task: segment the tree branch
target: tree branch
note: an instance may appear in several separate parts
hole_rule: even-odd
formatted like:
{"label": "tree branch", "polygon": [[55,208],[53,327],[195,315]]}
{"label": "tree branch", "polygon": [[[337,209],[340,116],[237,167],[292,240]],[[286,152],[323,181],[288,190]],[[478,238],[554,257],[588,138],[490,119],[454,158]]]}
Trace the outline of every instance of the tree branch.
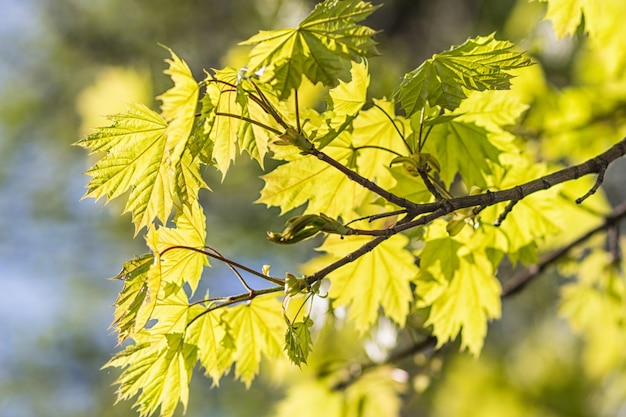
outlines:
{"label": "tree branch", "polygon": [[610,229],[615,226],[618,222],[626,217],[626,202],[623,202],[608,215],[605,218],[604,222],[598,226],[588,231],[570,243],[555,250],[541,258],[537,264],[531,266],[513,277],[504,284],[502,290],[501,297],[506,298],[518,293],[531,281],[541,274],[544,270],[567,254],[570,250],[583,243],[599,232]]}

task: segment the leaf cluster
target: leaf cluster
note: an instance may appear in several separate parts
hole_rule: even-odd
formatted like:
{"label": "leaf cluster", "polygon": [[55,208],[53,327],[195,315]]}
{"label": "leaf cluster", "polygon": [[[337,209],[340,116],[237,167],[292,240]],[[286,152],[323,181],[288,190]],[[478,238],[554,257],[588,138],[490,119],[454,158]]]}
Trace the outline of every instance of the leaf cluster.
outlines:
{"label": "leaf cluster", "polygon": [[[249,385],[258,373],[262,358],[287,358],[299,367],[308,364],[316,349],[315,336],[325,331],[319,324],[345,310],[346,323],[360,339],[370,334],[384,316],[399,331],[405,329],[437,338],[437,347],[456,339],[475,356],[481,353],[489,321],[500,317],[502,288],[497,276],[502,263],[534,263],[538,257],[538,243],[560,232],[575,203],[562,197],[562,183],[593,172],[602,176],[609,163],[626,153],[623,142],[583,164],[551,173],[551,168],[537,162],[512,132],[529,106],[509,91],[513,74],[522,74],[533,62],[510,42],[496,39],[495,34],[475,37],[434,56],[407,74],[388,98],[368,98],[369,76],[367,59],[378,54],[373,37],[377,31],[361,24],[377,7],[359,0],[325,0],[295,28],[260,32],[241,44],[252,46],[246,68],[213,69],[197,82],[186,63],[171,51],[166,72],[174,85],[161,96],[160,114],[142,105],[131,105],[126,113],[110,116],[110,124],[77,143],[101,157],[87,173],[91,177],[85,197],[112,199],[126,195],[125,211],[131,211],[136,234],[143,230],[149,252],[126,263],[117,278],[125,283],[115,305],[113,326],[120,342],[132,341],[106,365],[123,369],[118,381],[119,400],[135,397],[138,414],[172,416],[179,402],[186,408],[192,370],[198,363],[215,384],[232,369],[235,377]],[[265,169],[267,158],[280,162],[263,175],[264,184],[258,202],[286,213],[300,207],[302,214],[288,219],[283,232],[268,232],[269,240],[282,244],[296,243],[320,234],[325,235],[317,256],[301,268],[302,276],[287,272],[284,279],[272,276],[268,265],[257,271],[227,258],[207,244],[207,224],[199,199],[200,189],[210,190],[203,178],[203,169],[215,169],[226,176],[238,155],[245,152]],[[225,263],[242,286],[241,293],[222,297],[195,294],[201,280],[210,276],[209,259]],[[304,78],[327,89],[324,109],[300,108],[298,93]],[[393,377],[381,367],[379,382],[369,379],[342,394],[363,401]],[[585,327],[576,313],[583,288],[571,289],[563,309],[579,327]],[[339,405],[341,397],[316,383],[307,388],[309,399],[322,398]],[[396,411],[399,390],[385,389],[386,402]],[[249,274],[262,278],[267,285],[256,289],[247,283]],[[328,303],[325,315],[315,315],[313,303]],[[331,284],[326,295],[320,293],[323,279]],[[601,179],[582,199],[596,191]]]}

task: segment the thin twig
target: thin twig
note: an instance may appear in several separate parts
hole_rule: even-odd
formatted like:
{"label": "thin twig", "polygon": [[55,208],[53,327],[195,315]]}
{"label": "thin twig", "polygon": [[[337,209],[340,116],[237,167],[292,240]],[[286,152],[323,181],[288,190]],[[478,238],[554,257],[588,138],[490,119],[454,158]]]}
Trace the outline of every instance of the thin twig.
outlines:
{"label": "thin twig", "polygon": [[380,110],[387,118],[391,123],[398,134],[402,140],[409,153],[412,153],[413,151],[402,133],[393,119],[382,107],[375,103],[372,103],[372,105]]}
{"label": "thin twig", "polygon": [[163,255],[171,250],[178,249],[183,249],[192,251],[203,254],[232,266],[243,270],[249,273],[264,279],[275,284],[284,285],[284,280],[265,275],[261,272],[259,272],[246,266],[216,254],[205,251],[205,250],[189,246],[181,245],[176,245],[167,248],[160,253],[159,256],[163,256]]}
{"label": "thin twig", "polygon": [[501,296],[503,298],[509,297],[519,292],[530,282],[545,270],[549,266],[567,254],[570,250],[583,243],[599,232],[606,230],[614,226],[621,220],[626,217],[626,201],[613,210],[610,214],[606,216],[604,222],[598,226],[588,231],[568,244],[551,252],[543,257],[538,263],[529,267],[506,282],[503,286]]}
{"label": "thin twig", "polygon": [[284,132],[267,125],[263,123],[247,117],[240,115],[229,113],[215,111],[215,116],[222,116],[234,118],[247,122],[254,124],[260,127],[278,135],[280,135]]}

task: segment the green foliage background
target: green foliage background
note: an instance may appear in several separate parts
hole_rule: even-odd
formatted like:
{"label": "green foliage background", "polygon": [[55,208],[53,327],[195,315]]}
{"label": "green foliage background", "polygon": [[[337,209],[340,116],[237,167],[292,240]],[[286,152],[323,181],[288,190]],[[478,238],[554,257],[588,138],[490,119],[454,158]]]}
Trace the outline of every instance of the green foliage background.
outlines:
{"label": "green foliage background", "polygon": [[[78,162],[79,152],[62,150],[74,139],[82,115],[90,113],[81,103],[74,112],[77,94],[111,76],[103,89],[113,95],[111,86],[134,77],[133,85],[145,83],[129,101],[149,101],[152,94],[167,89],[167,79],[161,76],[165,52],[154,45],[159,41],[171,47],[190,64],[195,73],[226,55],[228,47],[263,28],[280,27],[293,16],[295,1],[280,4],[286,11],[274,15],[258,13],[258,8],[189,3],[173,5],[164,2],[158,8],[135,2],[136,13],[123,9],[125,2],[106,1],[100,8],[70,1],[45,5],[43,15],[53,36],[47,36],[43,46],[31,40],[29,46],[56,58],[41,65],[46,75],[34,71],[30,79],[27,60],[16,84],[8,84],[2,96],[17,98],[2,102],[3,133],[2,159],[9,162],[27,142],[46,154],[45,163],[58,167],[31,198],[34,202],[55,201],[60,207],[54,210],[37,208],[45,222],[55,221],[59,215],[71,222],[77,215],[65,206],[71,200],[43,190],[62,188],[71,176],[86,168]],[[576,296],[593,300],[597,290],[615,281],[610,274],[597,278],[595,272],[608,266],[600,253],[586,258],[589,264],[561,269],[562,275],[578,274],[583,285],[569,287],[570,301],[559,307],[570,316],[582,338],[573,335],[556,315],[558,293],[556,272],[549,272],[518,297],[504,304],[503,320],[494,323],[479,361],[458,354],[456,348],[446,349],[431,361],[418,355],[404,364],[413,372],[411,382],[417,393],[407,394],[407,409],[434,415],[544,414],[549,415],[611,415],[623,402],[623,360],[619,352],[623,330],[619,325],[624,305],[598,302],[595,318],[577,314]],[[551,162],[562,157],[562,149],[570,149],[568,160],[576,163],[596,154],[623,136],[623,81],[619,75],[619,46],[609,41],[622,31],[619,26],[604,24],[597,29],[602,48],[577,41],[554,42],[543,25],[527,38],[544,5],[538,4],[496,2],[479,7],[471,2],[437,2],[440,7],[408,1],[383,6],[367,24],[385,30],[378,39],[386,58],[371,60],[370,70],[382,78],[381,91],[388,91],[403,73],[431,55],[478,33],[486,34],[497,29],[506,39],[522,40],[545,66],[547,83],[531,84],[527,89],[538,106],[528,116],[527,126],[536,128],[524,134],[541,137],[541,153]],[[239,196],[254,196],[261,184],[245,171],[240,177],[230,178],[220,190],[227,204],[219,206],[208,200],[209,224],[230,226],[218,248],[227,252],[254,255],[263,247],[259,260],[277,256],[285,248],[265,250],[264,229],[279,229],[259,207],[253,208]],[[261,406],[269,414],[273,406],[267,400],[268,391],[278,400],[284,396],[271,377],[257,381],[245,395],[248,406],[241,406],[241,386],[224,379],[218,393],[208,390],[199,377],[194,379],[188,415],[204,414],[208,408],[216,415],[257,415]],[[61,352],[78,364],[77,358],[87,358],[89,370],[97,368],[107,359],[107,353],[94,358],[93,351],[112,351],[113,340],[94,346],[92,341],[76,340],[71,320],[62,315],[54,329],[34,343],[45,352]],[[107,269],[126,259],[126,253],[141,253],[139,241],[136,247],[120,251],[101,268],[110,272],[85,274],[88,265],[77,265],[69,297],[80,310],[94,308],[89,301],[96,299],[103,310],[113,299],[101,299],[98,293],[111,284],[98,284],[97,289],[82,289],[78,282],[96,282],[100,277],[113,275],[118,271]],[[311,374],[310,382],[285,389],[290,399],[277,407],[278,415],[300,413],[327,399]],[[51,402],[56,392],[34,382],[38,378],[15,369],[16,378],[2,379],[3,404],[11,404],[26,391]],[[103,240],[113,247],[130,234],[128,219],[116,220],[120,207],[113,206],[99,229],[108,229]],[[315,354],[320,358],[352,355],[348,330],[341,340],[318,341]],[[380,386],[380,382],[394,375],[392,369],[383,367],[366,377],[363,392],[374,390],[388,394],[384,398],[394,398],[401,386]],[[87,406],[91,415],[100,403],[107,413],[126,413],[125,404],[108,411],[112,393],[100,394],[84,393],[68,395],[98,399]],[[50,366],[24,365],[34,375],[66,373],[70,362]],[[577,23],[560,19],[557,6],[551,6],[561,34],[575,31]],[[624,192],[618,177],[617,182],[606,181],[610,199],[620,202]],[[376,416],[391,412],[401,405],[390,400],[381,410],[370,409]],[[269,371],[290,382],[293,370],[279,368]],[[112,383],[114,375],[93,377],[95,387]],[[468,9],[478,18],[474,21],[464,21]],[[14,178],[14,171],[4,170],[5,182]],[[303,256],[300,250],[289,249],[288,257]],[[424,40],[419,51],[415,51],[415,38]],[[103,253],[101,240],[91,251]],[[385,350],[384,338],[379,338],[377,348]],[[351,401],[358,401],[362,393],[354,392]],[[38,240],[54,242],[49,236],[41,235]],[[213,25],[207,22],[206,15],[216,18]],[[82,321],[81,326],[92,327],[94,322]],[[103,221],[91,216],[87,223]],[[52,107],[62,118],[49,114]],[[109,231],[116,224],[120,234]],[[42,403],[37,414],[46,412]],[[343,401],[338,395],[329,401]],[[107,71],[112,66],[126,68]],[[96,227],[92,234],[104,233]],[[219,184],[219,177],[209,183]]]}

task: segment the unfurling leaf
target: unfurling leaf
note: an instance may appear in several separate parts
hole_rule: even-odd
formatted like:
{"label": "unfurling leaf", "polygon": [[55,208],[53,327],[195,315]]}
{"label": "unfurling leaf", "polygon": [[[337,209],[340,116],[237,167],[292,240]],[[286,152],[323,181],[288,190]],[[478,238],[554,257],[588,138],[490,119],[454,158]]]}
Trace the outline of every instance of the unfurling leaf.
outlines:
{"label": "unfurling leaf", "polygon": [[295,217],[289,219],[283,233],[278,233],[268,232],[268,238],[275,243],[286,244],[292,244],[311,237],[320,232],[331,233],[346,235],[350,233],[350,229],[334,219],[321,213],[320,215],[309,214]]}
{"label": "unfurling leaf", "polygon": [[288,325],[285,335],[285,349],[291,361],[296,365],[300,367],[302,363],[307,364],[307,359],[312,347],[312,341],[309,328],[313,325],[313,321],[307,316],[300,322],[292,323],[285,319]]}

